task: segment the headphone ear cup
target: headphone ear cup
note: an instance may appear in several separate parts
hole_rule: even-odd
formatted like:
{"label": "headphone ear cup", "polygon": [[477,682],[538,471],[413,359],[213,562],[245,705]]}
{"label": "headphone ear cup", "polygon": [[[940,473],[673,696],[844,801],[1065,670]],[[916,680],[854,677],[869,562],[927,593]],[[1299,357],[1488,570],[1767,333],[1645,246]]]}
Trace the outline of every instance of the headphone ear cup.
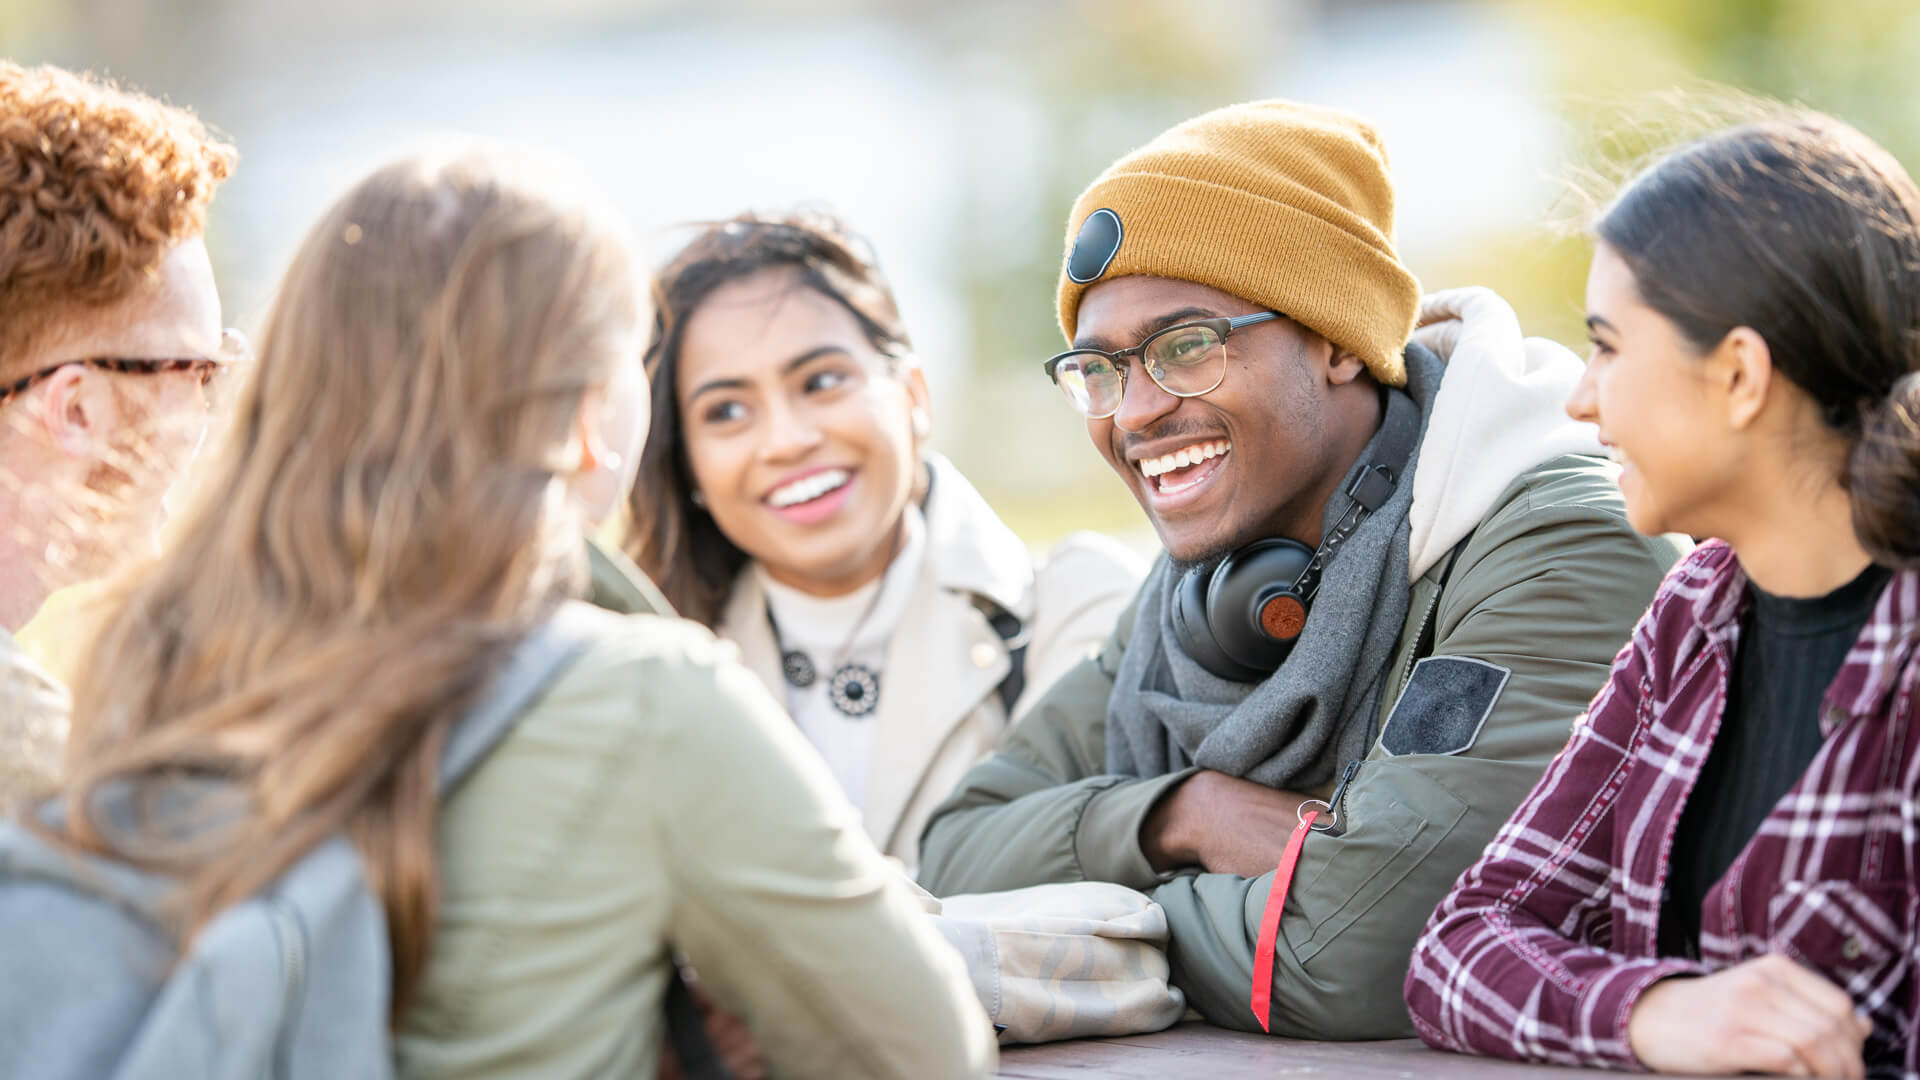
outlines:
{"label": "headphone ear cup", "polygon": [[1314,557],[1314,549],[1287,538],[1271,538],[1254,543],[1230,555],[1213,573],[1206,592],[1206,621],[1217,647],[1243,674],[1238,681],[1252,681],[1266,677],[1284,662],[1304,628],[1308,602],[1294,589]]}
{"label": "headphone ear cup", "polygon": [[1172,622],[1176,640],[1186,654],[1206,670],[1220,678],[1244,681],[1240,676],[1241,667],[1222,651],[1208,622],[1208,587],[1212,576],[1203,567],[1195,567],[1184,572],[1176,586],[1172,608]]}

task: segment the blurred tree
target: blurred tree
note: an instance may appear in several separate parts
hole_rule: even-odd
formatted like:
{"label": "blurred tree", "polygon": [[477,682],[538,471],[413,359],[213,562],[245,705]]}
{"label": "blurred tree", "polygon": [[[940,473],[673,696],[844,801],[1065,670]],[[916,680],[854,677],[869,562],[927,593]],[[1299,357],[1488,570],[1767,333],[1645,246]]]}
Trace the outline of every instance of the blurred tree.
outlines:
{"label": "blurred tree", "polygon": [[[976,378],[969,380],[969,461],[1004,463],[976,477],[1032,537],[1047,537],[1075,524],[1114,528],[1140,519],[1039,375],[1038,362],[1061,346],[1051,307],[1068,206],[1099,170],[1150,133],[1210,107],[1250,96],[1264,65],[1284,63],[1289,22],[1315,17],[1320,3],[1177,3],[1155,0],[1044,4],[983,3],[925,17],[952,43],[967,94],[963,107],[971,198],[953,262],[969,309]],[[1590,246],[1583,234],[1588,212],[1649,156],[1682,137],[1738,117],[1739,104],[1724,88],[1801,103],[1840,115],[1910,162],[1920,162],[1920,75],[1920,4],[1898,0],[1485,0],[1479,6],[1511,21],[1552,60],[1543,69],[1575,155],[1562,170],[1566,194],[1550,222],[1529,222],[1455,250],[1421,271],[1431,285],[1486,284],[1512,301],[1527,329],[1577,347],[1584,339],[1583,292]]]}
{"label": "blurred tree", "polygon": [[[1510,10],[1535,28],[1563,62],[1556,64],[1560,91],[1579,103],[1569,112],[1576,119],[1599,119],[1625,95],[1701,80],[1830,112],[1857,126],[1909,161],[1920,151],[1920,111],[1910,107],[1920,80],[1913,58],[1920,49],[1920,7],[1907,0],[1701,0],[1665,4],[1654,0],[1562,0],[1549,6],[1506,0]],[[1711,100],[1701,119],[1711,119],[1716,111]],[[1684,112],[1684,98],[1672,104]]]}
{"label": "blurred tree", "polygon": [[54,13],[55,5],[47,0],[0,0],[0,54],[12,59],[23,61],[23,54],[29,45],[45,33]]}
{"label": "blurred tree", "polygon": [[1277,50],[1278,30],[1301,5],[1250,0],[1082,0],[1057,4],[986,3],[921,12],[925,27],[951,49],[963,94],[958,109],[968,175],[952,275],[966,305],[973,363],[961,414],[968,423],[953,445],[964,446],[975,479],[1023,536],[1044,541],[1072,528],[1135,529],[1143,524],[1136,506],[1087,445],[1082,427],[1041,375],[1041,362],[1063,346],[1053,304],[1069,208],[1080,192],[1113,160],[1164,128],[1208,109],[1251,96],[1259,66]]}
{"label": "blurred tree", "polygon": [[1651,158],[1680,140],[1739,120],[1752,106],[1742,95],[1756,95],[1825,110],[1862,129],[1913,168],[1920,168],[1920,88],[1920,6],[1905,0],[1679,0],[1497,0],[1505,13],[1526,28],[1552,58],[1553,87],[1577,157],[1565,167],[1566,197],[1555,222],[1494,237],[1445,268],[1447,279],[1489,284],[1513,301],[1528,329],[1572,344],[1585,338],[1580,316],[1590,246],[1582,235],[1588,212],[1606,201],[1619,184]]}
{"label": "blurred tree", "polygon": [[980,358],[987,369],[1025,371],[1056,350],[1060,339],[1050,303],[1062,254],[1066,213],[1079,192],[1107,165],[1151,134],[1199,112],[1250,96],[1258,51],[1271,41],[1279,5],[1218,0],[1202,3],[1167,0],[1084,0],[1080,3],[1000,8],[1003,18],[980,19],[977,10],[946,28],[963,45],[969,82],[988,91],[970,102],[966,135],[973,172],[959,259]]}

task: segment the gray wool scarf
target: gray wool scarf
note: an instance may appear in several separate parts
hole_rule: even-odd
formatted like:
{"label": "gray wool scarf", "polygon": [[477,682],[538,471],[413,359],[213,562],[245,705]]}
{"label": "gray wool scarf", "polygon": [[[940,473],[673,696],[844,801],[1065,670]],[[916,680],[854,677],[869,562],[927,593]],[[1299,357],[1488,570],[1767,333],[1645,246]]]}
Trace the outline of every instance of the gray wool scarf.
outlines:
{"label": "gray wool scarf", "polygon": [[[1163,554],[1141,589],[1136,621],[1109,700],[1107,720],[1107,771],[1116,774],[1151,778],[1194,764],[1276,788],[1307,789],[1329,782],[1343,763],[1367,754],[1385,669],[1398,642],[1409,607],[1409,520],[1417,448],[1387,501],[1362,522],[1327,565],[1299,642],[1277,672],[1260,683],[1241,683],[1214,676],[1184,652],[1172,630],[1171,607],[1181,571]],[[1417,409],[1387,408],[1383,424],[1324,511],[1323,531],[1332,529],[1351,503],[1346,488],[1369,462],[1391,423],[1424,426],[1444,370],[1442,362],[1424,347],[1410,344],[1406,351],[1408,382],[1404,392]]]}

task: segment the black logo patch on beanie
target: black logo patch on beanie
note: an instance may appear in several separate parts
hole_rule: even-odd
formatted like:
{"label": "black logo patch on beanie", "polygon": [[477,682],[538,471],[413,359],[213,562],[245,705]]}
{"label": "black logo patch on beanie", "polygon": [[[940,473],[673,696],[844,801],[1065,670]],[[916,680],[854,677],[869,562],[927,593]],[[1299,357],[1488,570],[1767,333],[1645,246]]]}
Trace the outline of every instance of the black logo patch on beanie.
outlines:
{"label": "black logo patch on beanie", "polygon": [[1120,249],[1123,237],[1123,227],[1118,215],[1113,209],[1101,208],[1093,212],[1085,219],[1077,235],[1067,263],[1067,278],[1077,284],[1088,284],[1100,278],[1107,270]]}

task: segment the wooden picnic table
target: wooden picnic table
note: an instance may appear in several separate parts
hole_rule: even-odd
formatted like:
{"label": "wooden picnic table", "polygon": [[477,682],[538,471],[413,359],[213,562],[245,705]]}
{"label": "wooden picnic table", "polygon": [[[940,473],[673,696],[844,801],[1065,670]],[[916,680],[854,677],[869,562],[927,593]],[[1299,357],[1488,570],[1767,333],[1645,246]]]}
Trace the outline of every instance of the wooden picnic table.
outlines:
{"label": "wooden picnic table", "polygon": [[1628,1075],[1592,1070],[1520,1064],[1435,1051],[1415,1039],[1352,1043],[1318,1042],[1241,1033],[1201,1023],[1183,1023],[1160,1033],[1109,1039],[1089,1039],[1003,1049],[998,1077],[1025,1080],[1092,1080],[1097,1077],[1119,1080],[1173,1080],[1190,1076],[1207,1080],[1271,1080],[1275,1077],[1422,1080],[1567,1080]]}

